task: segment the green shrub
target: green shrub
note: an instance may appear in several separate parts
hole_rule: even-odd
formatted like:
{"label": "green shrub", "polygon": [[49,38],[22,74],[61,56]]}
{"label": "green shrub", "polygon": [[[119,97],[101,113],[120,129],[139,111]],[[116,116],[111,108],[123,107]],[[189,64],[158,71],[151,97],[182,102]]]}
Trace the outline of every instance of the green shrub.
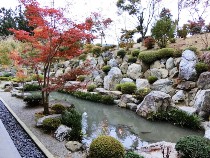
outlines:
{"label": "green shrub", "polygon": [[151,37],[148,37],[144,39],[144,45],[147,49],[151,49],[154,48],[155,44],[155,39]]}
{"label": "green shrub", "polygon": [[117,84],[115,88],[117,91],[121,91],[121,85],[123,84]]}
{"label": "green shrub", "polygon": [[92,48],[92,53],[98,57],[99,55],[100,57],[101,51],[101,47],[100,46],[96,46]]}
{"label": "green shrub", "polygon": [[68,138],[69,140],[80,141],[82,140],[82,115],[74,109],[72,109],[68,111],[67,110],[62,113],[61,118],[61,120],[62,124],[63,124],[73,129],[68,133]]}
{"label": "green shrub", "polygon": [[77,75],[77,80],[81,82],[83,82],[85,80],[86,76],[84,75],[79,75],[78,77]]}
{"label": "green shrub", "polygon": [[140,58],[144,63],[149,64],[153,63],[154,61],[166,58],[173,57],[174,53],[175,55],[176,50],[172,48],[163,48],[161,49],[157,50],[159,51],[148,51],[140,52],[139,56],[139,60]]}
{"label": "green shrub", "polygon": [[89,92],[93,92],[95,89],[96,88],[98,87],[94,84],[92,84],[87,86],[87,91]]}
{"label": "green shrub", "polygon": [[45,120],[44,118],[43,125],[43,129],[49,132],[56,130],[61,124],[61,122],[60,118],[46,118]]}
{"label": "green shrub", "polygon": [[202,119],[198,116],[194,114],[193,115],[189,114],[188,113],[178,109],[174,108],[172,108],[172,109],[166,112],[162,112],[154,114],[151,118],[148,119],[155,120],[163,120],[171,122],[175,125],[178,125],[182,127],[187,127],[193,129],[200,129],[201,127],[201,123]]}
{"label": "green shrub", "polygon": [[130,151],[126,153],[125,158],[144,158],[144,157],[137,154],[133,152]]}
{"label": "green shrub", "polygon": [[24,101],[28,104],[26,105],[33,106],[37,106],[41,105],[42,98],[41,94],[33,94],[29,96],[27,96],[22,100]]}
{"label": "green shrub", "polygon": [[123,49],[122,49],[117,52],[117,56],[121,57],[119,58],[124,58],[124,56],[125,56],[127,52]]}
{"label": "green shrub", "polygon": [[108,95],[103,95],[101,99],[101,103],[106,104],[113,104],[114,102],[114,98],[112,96]]}
{"label": "green shrub", "polygon": [[13,75],[10,73],[3,73],[3,77],[9,77]]}
{"label": "green shrub", "polygon": [[171,38],[169,39],[170,43],[176,43],[176,39],[175,38]]}
{"label": "green shrub", "polygon": [[151,91],[151,89],[147,88],[142,88],[144,89],[140,89],[135,92],[135,95],[136,99],[140,101],[140,102],[143,101],[144,97],[150,93]]}
{"label": "green shrub", "polygon": [[125,151],[123,145],[116,139],[110,136],[99,136],[99,137],[92,141],[91,145],[90,143],[89,157],[92,158],[124,158],[125,154]]}
{"label": "green shrub", "polygon": [[23,88],[25,92],[26,91],[36,91],[41,90],[41,87],[39,85],[35,84],[25,84]]}
{"label": "green shrub", "polygon": [[197,48],[193,46],[191,46],[185,49],[186,50],[190,50],[197,54],[198,52]]}
{"label": "green shrub", "polygon": [[131,54],[132,54],[133,57],[138,57],[138,56],[140,52],[140,50],[136,49],[138,50],[133,50]]}
{"label": "green shrub", "polygon": [[202,62],[198,62],[195,67],[197,74],[199,75],[203,72],[205,72],[209,70],[209,67],[206,63]]}
{"label": "green shrub", "polygon": [[56,104],[51,107],[51,108],[54,112],[55,111],[56,114],[60,114],[64,112],[66,109],[66,107],[60,104]]}
{"label": "green shrub", "polygon": [[85,61],[87,57],[87,54],[84,53],[82,54],[77,58],[80,60]]}
{"label": "green shrub", "polygon": [[155,76],[150,76],[147,78],[149,83],[152,84],[159,79]]}
{"label": "green shrub", "polygon": [[130,56],[128,59],[128,63],[136,63],[137,59],[137,57]]}
{"label": "green shrub", "polygon": [[188,136],[180,138],[178,142],[176,143],[175,148],[178,152],[180,154],[181,158],[210,158],[210,144],[209,140],[206,139],[200,136],[196,136],[192,135],[193,136]]}
{"label": "green shrub", "polygon": [[107,75],[109,71],[110,71],[111,67],[112,66],[106,65],[102,67],[102,71],[106,73]]}
{"label": "green shrub", "polygon": [[0,81],[9,81],[13,78],[10,77],[0,77]]}
{"label": "green shrub", "polygon": [[121,92],[124,94],[130,94],[134,93],[137,88],[135,84],[136,83],[128,82],[124,82],[126,83],[122,83],[121,86]]}

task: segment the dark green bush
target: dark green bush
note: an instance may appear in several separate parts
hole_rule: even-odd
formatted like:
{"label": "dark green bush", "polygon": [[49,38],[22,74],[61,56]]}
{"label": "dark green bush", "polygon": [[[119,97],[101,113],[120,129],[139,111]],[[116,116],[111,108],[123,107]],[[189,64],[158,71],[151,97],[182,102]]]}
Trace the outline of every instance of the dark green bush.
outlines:
{"label": "dark green bush", "polygon": [[125,151],[123,145],[116,139],[110,136],[99,136],[99,137],[92,141],[91,145],[90,143],[89,157],[92,158],[124,158],[125,154]]}
{"label": "dark green bush", "polygon": [[201,127],[201,123],[202,119],[198,116],[194,114],[193,115],[189,114],[188,113],[178,109],[174,108],[172,108],[172,109],[166,112],[162,112],[154,114],[151,118],[148,119],[155,120],[163,120],[171,122],[175,125],[178,125],[182,127],[187,127],[193,129],[200,129]]}
{"label": "dark green bush", "polygon": [[39,85],[35,84],[25,84],[23,88],[25,92],[26,91],[36,91],[41,90],[41,87]]}
{"label": "dark green bush", "polygon": [[157,51],[148,51],[140,52],[139,56],[139,60],[140,58],[144,63],[149,64],[153,63],[154,61],[166,58],[173,57],[173,56],[176,51],[175,49],[171,48],[162,48],[164,49],[160,49]]}
{"label": "dark green bush", "polygon": [[131,94],[135,92],[137,88],[135,84],[136,83],[128,82],[124,82],[126,83],[122,83],[121,86],[121,92],[124,94]]}
{"label": "dark green bush", "polygon": [[92,84],[87,86],[87,91],[89,92],[93,92],[95,89],[96,88],[98,87],[94,84]]}
{"label": "dark green bush", "polygon": [[45,120],[44,118],[43,125],[43,129],[49,132],[56,130],[61,124],[61,122],[60,118],[46,118]]}
{"label": "dark green bush", "polygon": [[56,104],[51,107],[51,108],[54,112],[55,111],[56,114],[60,114],[64,112],[66,109],[66,107],[60,104]]}
{"label": "dark green bush", "polygon": [[159,79],[155,76],[150,76],[147,78],[149,83],[152,84]]}
{"label": "dark green bush", "polygon": [[106,73],[107,75],[109,71],[110,71],[111,67],[112,66],[106,65],[102,67],[102,71]]}
{"label": "dark green bush", "polygon": [[205,72],[209,70],[209,67],[206,63],[202,62],[198,62],[195,67],[197,74],[199,75],[203,72]]}
{"label": "dark green bush", "polygon": [[124,58],[124,56],[125,56],[127,52],[123,49],[122,49],[117,52],[117,56],[121,57],[119,58]]}
{"label": "dark green bush", "polygon": [[114,102],[114,98],[112,96],[108,95],[103,95],[101,99],[101,103],[106,104],[113,104]]}
{"label": "dark green bush", "polygon": [[126,153],[125,158],[144,158],[144,157],[137,154],[133,152],[130,151]]}
{"label": "dark green bush", "polygon": [[92,53],[98,57],[99,55],[100,57],[101,51],[101,47],[100,46],[96,46],[92,48]]}
{"label": "dark green bush", "polygon": [[3,77],[9,77],[13,75],[10,73],[3,73]]}
{"label": "dark green bush", "polygon": [[42,98],[41,94],[33,94],[29,96],[27,96],[22,100],[24,101],[28,104],[26,105],[33,106],[37,106],[41,105]]}
{"label": "dark green bush", "polygon": [[138,57],[138,56],[140,52],[140,50],[136,49],[138,50],[133,50],[131,54],[132,54],[133,57]]}
{"label": "dark green bush", "polygon": [[82,140],[82,115],[74,109],[72,109],[68,111],[67,110],[62,113],[61,118],[62,125],[63,124],[67,126],[72,128],[72,129],[68,134],[68,138],[69,140],[80,141]]}
{"label": "dark green bush", "polygon": [[128,59],[128,63],[136,63],[137,59],[137,57],[130,56]]}
{"label": "dark green bush", "polygon": [[181,157],[182,158],[210,158],[210,144],[209,140],[206,139],[200,136],[196,136],[192,135],[193,136],[188,136],[180,138],[180,140],[176,143],[175,148]]}
{"label": "dark green bush", "polygon": [[147,88],[142,88],[144,89],[140,89],[135,92],[135,98],[141,102],[142,100],[143,102],[144,97],[150,93],[151,91],[151,89]]}
{"label": "dark green bush", "polygon": [[196,47],[191,46],[185,49],[186,50],[190,50],[197,54],[198,52]]}
{"label": "dark green bush", "polygon": [[176,43],[176,39],[175,38],[171,38],[169,39],[170,43]]}

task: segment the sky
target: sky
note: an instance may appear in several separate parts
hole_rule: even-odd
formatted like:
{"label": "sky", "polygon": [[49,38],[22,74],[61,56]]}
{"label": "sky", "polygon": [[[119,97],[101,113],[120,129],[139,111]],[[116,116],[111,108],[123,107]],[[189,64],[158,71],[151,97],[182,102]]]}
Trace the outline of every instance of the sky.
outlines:
{"label": "sky", "polygon": [[[117,0],[54,0],[54,3],[56,9],[58,7],[63,8],[67,8],[68,10],[68,16],[69,16],[75,20],[81,21],[91,14],[91,12],[95,12],[99,13],[105,18],[110,18],[114,21],[113,22],[110,26],[105,33],[105,38],[107,43],[109,44],[114,43],[112,44],[117,44],[117,40],[120,37],[122,28],[125,28],[125,22],[126,24],[126,28],[129,29],[133,29],[134,23],[134,19],[126,15],[118,15],[117,13],[117,9],[116,4]],[[163,7],[169,8],[173,16],[173,20],[177,18],[177,11],[176,0],[163,0],[161,1],[165,3],[162,3],[159,8],[159,11],[161,11]],[[18,0],[0,0],[0,7],[10,8],[14,9],[18,4]],[[187,20],[191,19],[192,21],[192,17],[189,13],[189,10],[184,10],[181,12],[180,21],[180,26],[181,26],[185,23],[187,23]],[[41,5],[42,6],[52,6],[52,2],[53,0],[37,0]],[[100,43],[100,39],[96,40],[95,39],[95,43]],[[133,39],[140,37],[140,35],[136,35]],[[205,17],[209,14],[205,12]],[[149,30],[148,35],[151,34]]]}

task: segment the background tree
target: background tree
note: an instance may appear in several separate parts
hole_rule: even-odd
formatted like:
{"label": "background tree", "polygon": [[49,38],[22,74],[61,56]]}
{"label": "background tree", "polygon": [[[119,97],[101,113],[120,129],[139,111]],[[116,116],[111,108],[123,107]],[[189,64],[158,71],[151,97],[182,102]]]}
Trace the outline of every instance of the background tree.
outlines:
{"label": "background tree", "polygon": [[139,0],[118,0],[116,4],[120,11],[124,12],[128,12],[128,14],[132,16],[136,19],[137,19],[137,23],[136,30],[141,34],[142,38],[143,40],[148,30],[149,26],[151,23],[155,15],[156,11],[157,7],[158,9],[158,3],[162,0],[143,0],[145,1]]}
{"label": "background tree", "polygon": [[8,30],[11,28],[23,30],[30,32],[32,29],[32,28],[28,26],[28,22],[24,14],[24,12],[21,5],[19,5],[15,10],[2,8],[0,10],[0,36],[7,36],[12,34],[12,32]]}
{"label": "background tree", "polygon": [[163,9],[160,14],[160,18],[154,25],[151,30],[152,36],[157,42],[159,47],[161,48],[165,48],[167,46],[167,42],[168,42],[170,38],[174,38],[175,25],[173,21],[171,19],[172,16],[169,9],[163,8]]}
{"label": "background tree", "polygon": [[[65,59],[70,59],[81,54],[81,45],[82,41],[91,39],[94,37],[87,32],[91,30],[93,24],[88,22],[79,24],[77,24],[65,18],[61,11],[53,8],[41,8],[36,0],[20,0],[26,9],[25,15],[28,21],[28,25],[34,28],[33,35],[26,31],[22,30],[10,29],[14,33],[16,38],[28,44],[23,52],[19,52],[16,58],[18,60],[18,64],[20,64],[28,66],[32,66],[34,70],[38,70],[41,66],[42,68],[44,78],[42,84],[42,103],[44,107],[44,113],[49,115],[49,96],[50,92],[56,89],[60,88],[60,84],[51,84],[50,75],[52,65],[56,60],[60,58]],[[59,82],[57,83],[63,83],[67,82],[68,74],[58,78]],[[52,24],[51,18],[54,19]]]}

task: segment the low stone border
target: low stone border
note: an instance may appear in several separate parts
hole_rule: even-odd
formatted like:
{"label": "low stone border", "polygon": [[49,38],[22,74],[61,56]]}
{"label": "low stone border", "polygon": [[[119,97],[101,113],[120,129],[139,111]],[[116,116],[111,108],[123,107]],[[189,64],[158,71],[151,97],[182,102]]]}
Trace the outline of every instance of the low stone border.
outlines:
{"label": "low stone border", "polygon": [[34,142],[42,151],[48,158],[55,158],[38,139],[30,130],[19,118],[12,110],[2,98],[0,96],[0,101],[2,101],[5,106],[8,110],[14,117],[17,121],[22,127],[25,131],[31,138]]}

